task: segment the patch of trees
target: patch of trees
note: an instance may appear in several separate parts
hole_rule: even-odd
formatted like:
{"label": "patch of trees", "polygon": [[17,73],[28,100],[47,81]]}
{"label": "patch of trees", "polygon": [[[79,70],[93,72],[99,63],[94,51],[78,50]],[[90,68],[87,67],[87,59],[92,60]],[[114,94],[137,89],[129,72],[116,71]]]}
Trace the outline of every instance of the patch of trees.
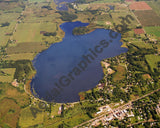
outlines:
{"label": "patch of trees", "polygon": [[60,18],[64,21],[72,22],[70,21],[77,19],[77,15],[70,13],[69,13],[66,11],[57,11],[57,13],[58,13],[62,16]]}
{"label": "patch of trees", "polygon": [[50,7],[52,6],[43,6],[40,8],[45,8],[49,10],[54,10]]}
{"label": "patch of trees", "polygon": [[130,99],[130,95],[129,94],[124,92],[118,87],[117,87],[113,89],[113,94],[115,98],[114,99],[116,102],[120,100],[121,99],[126,102],[128,102]]}
{"label": "patch of trees", "polygon": [[86,27],[77,27],[75,28],[74,28],[72,32],[74,36],[75,35],[82,35],[87,33],[88,31],[89,33],[89,29]]}
{"label": "patch of trees", "polygon": [[58,34],[55,32],[46,32],[42,35],[47,36],[56,36]]}
{"label": "patch of trees", "polygon": [[94,15],[95,14],[99,11],[97,10],[86,10],[89,12]]}
{"label": "patch of trees", "polygon": [[87,2],[86,1],[86,0],[76,0],[75,4],[76,3],[82,4]]}
{"label": "patch of trees", "polygon": [[5,23],[1,23],[1,27],[9,26],[11,24],[8,22],[3,22]]}

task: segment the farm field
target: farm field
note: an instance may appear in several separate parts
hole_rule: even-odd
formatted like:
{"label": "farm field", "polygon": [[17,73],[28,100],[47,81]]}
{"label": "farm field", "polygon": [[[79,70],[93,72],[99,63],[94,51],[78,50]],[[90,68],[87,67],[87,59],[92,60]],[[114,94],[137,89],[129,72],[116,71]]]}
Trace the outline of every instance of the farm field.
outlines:
{"label": "farm field", "polygon": [[0,20],[0,24],[10,21],[8,22],[10,23],[9,26],[1,27],[1,24],[0,27],[0,46],[2,46],[6,45],[10,37],[10,35],[6,35],[12,33],[16,24],[16,18],[20,15],[17,13],[2,13],[0,16],[2,19]]}
{"label": "farm field", "polygon": [[26,43],[20,43],[15,46],[9,47],[8,47],[6,51],[7,51],[7,54],[12,54],[27,53],[36,53],[40,52],[45,49],[48,48],[46,45],[39,42],[30,42]]}
{"label": "farm field", "polygon": [[34,118],[30,109],[30,107],[27,107],[21,110],[21,115],[19,121],[19,125],[22,127],[27,127],[32,126],[38,124],[42,124],[44,120],[44,112],[39,112],[35,115],[38,117]]}
{"label": "farm field", "polygon": [[145,10],[147,11],[136,11],[134,12],[137,17],[141,23],[143,27],[144,26],[159,26],[160,24],[160,18],[154,11],[150,10]]}
{"label": "farm field", "polygon": [[[72,127],[80,123],[81,122],[85,121],[86,120],[90,119],[90,117],[86,114],[85,113],[81,107],[82,106],[78,104],[77,103],[74,107],[70,108],[64,113],[63,112],[64,117],[60,119],[60,116],[58,116],[54,118],[53,117],[54,121],[51,120],[47,122],[44,122],[44,126],[48,127],[46,128],[51,128],[55,127],[55,128],[59,126],[57,125],[63,124],[67,127]],[[56,105],[56,110],[58,107],[58,105]]]}
{"label": "farm field", "polygon": [[56,30],[56,24],[54,23],[22,23],[20,24],[19,24],[16,31],[13,36],[13,39],[17,40],[16,41],[16,43],[29,42],[40,42],[44,41],[41,39],[45,38],[42,33],[41,35],[40,32],[40,31],[55,32]]}
{"label": "farm field", "polygon": [[142,41],[133,41],[132,44],[140,48],[152,49],[152,47],[153,49],[152,44],[146,43]]}
{"label": "farm field", "polygon": [[13,100],[21,107],[27,106],[30,102],[29,97],[22,88],[24,87],[20,84],[18,89],[11,85],[12,84],[6,83],[4,84],[0,84],[0,89],[1,91],[0,96],[0,100],[1,100],[6,97]]}
{"label": "farm field", "polygon": [[134,18],[132,21],[130,18],[131,24],[128,24],[128,28],[135,28],[138,24],[137,20],[135,19],[133,14],[128,10],[128,11],[115,12],[111,13],[113,21],[116,25],[121,24],[121,20],[119,19],[120,15],[122,17],[126,17],[128,15],[132,16]]}
{"label": "farm field", "polygon": [[6,56],[7,57],[3,59],[6,60],[15,60],[13,61],[20,60],[24,60],[22,59],[29,60],[34,60],[32,59],[36,56],[35,55],[34,53],[20,53],[18,54],[10,54]]}
{"label": "farm field", "polygon": [[156,55],[146,55],[145,57],[152,71],[153,72],[154,72],[154,68],[157,69],[158,62],[160,62],[160,56]]}
{"label": "farm field", "polygon": [[[0,69],[0,82],[12,82],[14,77],[14,74],[16,69],[14,68],[5,68],[7,69],[3,68],[5,69]],[[2,74],[3,71],[4,74]]]}
{"label": "farm field", "polygon": [[160,16],[160,0],[155,0],[157,1],[147,1],[148,5]]}
{"label": "farm field", "polygon": [[152,9],[146,2],[142,1],[138,2],[134,2],[129,5],[129,8],[132,10],[152,10]]}
{"label": "farm field", "polygon": [[0,107],[0,114],[1,112],[0,117],[1,120],[0,121],[0,126],[4,128],[9,128],[7,127],[15,128],[17,125],[18,120],[20,112],[20,108],[18,104],[13,100],[11,99],[5,98],[1,100],[0,103],[1,104]]}
{"label": "farm field", "polygon": [[155,26],[157,27],[146,27],[144,28],[147,33],[150,34],[154,35],[158,37],[160,37],[160,26]]}

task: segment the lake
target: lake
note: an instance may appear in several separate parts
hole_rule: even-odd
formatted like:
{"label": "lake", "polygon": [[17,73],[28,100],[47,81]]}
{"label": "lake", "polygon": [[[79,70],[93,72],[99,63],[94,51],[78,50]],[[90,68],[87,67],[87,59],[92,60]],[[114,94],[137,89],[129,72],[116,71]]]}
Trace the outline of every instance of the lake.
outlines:
{"label": "lake", "polygon": [[[78,93],[82,91],[86,91],[95,87],[98,83],[103,77],[103,73],[100,61],[106,58],[110,58],[121,54],[127,52],[126,48],[121,47],[122,43],[120,42],[121,38],[121,34],[114,32],[110,30],[102,29],[97,29],[89,34],[81,35],[76,36],[72,34],[72,31],[75,27],[86,26],[89,24],[87,23],[83,23],[78,21],[76,22],[67,22],[60,25],[60,28],[65,32],[65,36],[62,42],[60,42],[53,44],[46,50],[37,55],[33,61],[33,64],[37,72],[35,76],[32,80],[31,85],[32,92],[35,91],[34,95],[39,98],[48,101],[61,103],[74,102],[79,101]],[[114,38],[112,36],[116,34],[118,35]],[[113,33],[111,37],[110,33]]]}

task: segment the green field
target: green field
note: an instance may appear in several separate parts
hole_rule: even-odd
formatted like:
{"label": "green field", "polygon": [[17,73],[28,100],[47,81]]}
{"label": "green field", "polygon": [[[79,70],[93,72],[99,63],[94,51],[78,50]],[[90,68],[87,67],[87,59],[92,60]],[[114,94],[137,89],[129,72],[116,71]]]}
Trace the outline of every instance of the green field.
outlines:
{"label": "green field", "polygon": [[113,22],[117,25],[121,24],[119,25],[123,24],[121,23],[121,19],[119,18],[120,16],[125,18],[128,14],[129,15],[132,16],[134,20],[129,19],[131,23],[128,23],[128,28],[135,28],[138,24],[137,20],[135,19],[133,14],[128,10],[126,11],[121,11],[113,12],[112,11],[111,16],[112,14]]}
{"label": "green field", "polygon": [[157,2],[153,1],[147,1],[147,2],[151,8],[155,11],[156,11],[156,12],[160,17],[160,0],[155,1]]}
{"label": "green field", "polygon": [[47,38],[48,37],[44,37],[43,34],[40,34],[40,31],[55,32],[56,30],[56,24],[54,23],[22,23],[20,24],[19,24],[16,31],[13,36],[13,37],[16,41],[17,43],[28,42],[42,42],[43,40],[43,38]]}
{"label": "green field", "polygon": [[0,72],[3,72],[5,74],[0,73],[0,82],[12,82],[14,77],[14,74],[16,69],[14,68],[8,68],[4,69],[0,69]]}
{"label": "green field", "polygon": [[[57,125],[64,124],[64,127],[73,127],[89,119],[90,119],[88,115],[85,113],[81,107],[81,105],[77,104],[75,104],[74,107],[69,108],[66,110],[65,111],[63,115],[65,116],[63,118],[57,117],[59,116],[52,118],[54,119],[44,122],[44,126],[46,126],[48,128],[56,128],[59,126]],[[56,110],[58,109],[58,105],[56,105]],[[57,111],[55,111],[55,114],[57,114]]]}
{"label": "green field", "polygon": [[1,18],[0,23],[0,24],[3,23],[8,22],[11,24],[8,26],[4,27],[0,27],[0,46],[2,46],[6,45],[7,42],[10,37],[10,36],[5,34],[10,33],[12,33],[16,24],[16,18],[20,15],[17,13],[2,13],[0,16],[0,20]]}
{"label": "green field", "polygon": [[30,109],[30,107],[25,107],[27,108],[22,109],[21,114],[19,121],[19,125],[24,128],[26,127],[33,126],[34,125],[43,123],[44,119],[44,112],[39,112],[36,114],[37,116],[38,117],[34,118]]}
{"label": "green field", "polygon": [[142,41],[133,41],[132,44],[140,48],[152,49],[152,47],[153,49],[152,44],[146,43]]}
{"label": "green field", "polygon": [[118,81],[124,79],[125,78],[125,74],[126,72],[125,67],[119,65],[119,66],[116,67],[117,73],[116,71],[114,75],[113,73],[113,79],[114,81]]}
{"label": "green field", "polygon": [[18,54],[10,54],[6,56],[7,57],[3,59],[6,60],[15,60],[13,61],[20,60],[24,60],[22,59],[29,60],[33,60],[33,59],[35,55],[34,53],[22,53]]}
{"label": "green field", "polygon": [[47,48],[48,48],[46,45],[39,42],[31,42],[29,43],[19,43],[18,45],[10,47],[7,48],[7,54],[13,54],[28,53],[38,53]]}
{"label": "green field", "polygon": [[145,56],[148,63],[152,71],[153,72],[154,72],[154,68],[157,69],[157,63],[160,62],[160,56],[156,55],[147,55]]}
{"label": "green field", "polygon": [[156,36],[159,37],[160,37],[160,26],[155,26],[157,27],[146,27],[144,28],[147,33],[147,34],[151,34]]}
{"label": "green field", "polygon": [[11,99],[6,98],[0,101],[1,106],[0,104],[0,114],[1,112],[0,117],[0,127],[7,128],[9,128],[6,126],[9,126],[11,128],[16,128],[20,112],[20,108],[18,104],[16,104],[16,102]]}
{"label": "green field", "polygon": [[92,2],[93,3],[111,3],[120,2],[120,0],[99,0]]}

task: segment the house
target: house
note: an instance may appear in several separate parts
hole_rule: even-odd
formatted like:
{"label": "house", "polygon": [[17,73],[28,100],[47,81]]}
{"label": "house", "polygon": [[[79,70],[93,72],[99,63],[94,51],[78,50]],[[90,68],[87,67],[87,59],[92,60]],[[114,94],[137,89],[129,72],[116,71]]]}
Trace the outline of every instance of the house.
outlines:
{"label": "house", "polygon": [[12,83],[12,84],[14,87],[18,87],[19,86],[19,82],[18,84],[17,79],[15,79]]}
{"label": "house", "polygon": [[58,112],[59,115],[61,115],[62,111],[62,106],[60,106]]}

